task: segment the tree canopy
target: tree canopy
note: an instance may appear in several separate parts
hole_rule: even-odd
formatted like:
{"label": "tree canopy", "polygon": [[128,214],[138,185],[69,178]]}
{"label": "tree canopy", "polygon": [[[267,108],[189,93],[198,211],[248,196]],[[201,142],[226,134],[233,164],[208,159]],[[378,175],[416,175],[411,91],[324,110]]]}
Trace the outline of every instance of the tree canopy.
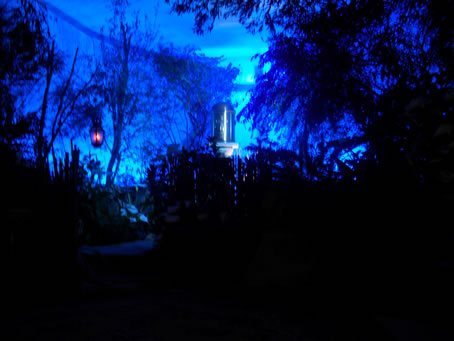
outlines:
{"label": "tree canopy", "polygon": [[[169,100],[173,97],[183,114],[178,120],[168,121],[175,134],[180,135],[179,141],[187,148],[196,148],[202,146],[211,132],[211,118],[212,106],[219,102],[230,101],[231,94],[235,89],[234,81],[239,74],[239,70],[231,65],[221,66],[222,59],[205,56],[193,48],[180,48],[170,45],[164,46],[162,45],[155,54],[154,63],[157,74],[161,81],[161,88],[167,92]],[[163,111],[160,116],[165,116],[167,112]],[[174,138],[173,144],[178,142]]]}
{"label": "tree canopy", "polygon": [[[405,0],[356,1],[352,0],[280,1],[268,1],[180,0],[168,1],[177,13],[191,12],[195,14],[194,30],[199,33],[212,29],[216,19],[235,16],[252,32],[266,29],[270,34],[268,51],[259,57],[260,66],[270,65],[269,71],[259,77],[249,103],[240,115],[258,125],[267,125],[285,129],[297,150],[304,159],[307,166],[311,162],[308,154],[310,134],[324,122],[337,122],[347,114],[352,116],[365,132],[364,139],[370,146],[371,158],[383,163],[393,155],[393,163],[399,162],[409,164],[406,160],[410,158],[413,165],[424,168],[431,157],[418,147],[423,141],[429,144],[437,128],[447,120],[452,120],[452,101],[448,100],[453,87],[453,15],[448,9],[453,1]],[[409,105],[420,100],[425,103],[424,113],[417,116],[408,112]],[[430,121],[430,132],[423,128]],[[356,137],[351,145],[358,143]]]}
{"label": "tree canopy", "polygon": [[44,12],[41,7],[35,7],[30,1],[22,0],[18,5],[4,4],[0,5],[0,30],[1,34],[0,75],[0,134],[1,142],[12,147],[27,133],[31,133],[33,122],[33,117],[26,117],[22,107],[18,102],[23,92],[37,82],[44,71],[45,65],[45,53],[49,35],[47,29]]}

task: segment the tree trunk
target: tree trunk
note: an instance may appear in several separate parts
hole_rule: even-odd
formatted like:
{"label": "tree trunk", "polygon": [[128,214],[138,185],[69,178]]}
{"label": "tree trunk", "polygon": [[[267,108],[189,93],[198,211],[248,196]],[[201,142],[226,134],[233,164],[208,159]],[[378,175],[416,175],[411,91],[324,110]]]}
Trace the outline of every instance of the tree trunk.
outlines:
{"label": "tree trunk", "polygon": [[299,154],[301,159],[303,163],[303,166],[308,176],[312,176],[313,174],[313,167],[311,158],[309,154],[309,128],[307,122],[304,126],[304,130],[299,144]]}
{"label": "tree trunk", "polygon": [[121,66],[121,71],[118,80],[114,104],[112,108],[114,139],[111,155],[108,165],[106,175],[106,185],[111,185],[114,183],[114,179],[117,172],[113,172],[114,165],[116,164],[117,171],[120,163],[120,152],[123,128],[124,128],[124,123],[128,102],[127,96],[126,96],[129,77],[129,57],[131,42],[131,36],[128,37],[126,28],[123,23],[121,23],[122,43],[122,54],[120,58]]}
{"label": "tree trunk", "polygon": [[52,80],[54,69],[54,53],[55,41],[52,41],[52,46],[49,50],[48,46],[48,56],[46,72],[46,86],[43,98],[39,128],[37,140],[37,161],[38,167],[44,168],[45,160],[45,155],[47,155],[47,150],[46,142],[44,136],[45,119],[46,117],[48,101],[48,97],[50,86]]}
{"label": "tree trunk", "polygon": [[119,157],[120,155],[121,137],[122,134],[121,127],[118,127],[114,133],[114,140],[110,159],[107,167],[106,176],[106,185],[111,186],[114,182],[114,180],[116,173],[113,172],[113,170],[115,163],[117,163],[117,167],[119,167],[119,161],[120,163]]}
{"label": "tree trunk", "polygon": [[115,163],[118,153],[119,152],[115,153],[113,148],[112,151],[110,159],[107,167],[106,178],[106,185],[108,186],[112,185],[114,180],[113,177],[113,167]]}
{"label": "tree trunk", "polygon": [[73,77],[75,66],[79,49],[77,48],[74,56],[70,73],[66,80],[65,85],[63,90],[59,96],[59,103],[54,119],[52,126],[51,133],[51,137],[44,156],[47,158],[50,151],[53,147],[54,142],[57,137],[60,133],[62,127],[72,112],[75,106],[78,97],[81,93],[81,90],[78,95],[71,100],[70,99],[71,105],[68,113],[67,105],[66,107],[64,104],[67,97],[67,93]]}

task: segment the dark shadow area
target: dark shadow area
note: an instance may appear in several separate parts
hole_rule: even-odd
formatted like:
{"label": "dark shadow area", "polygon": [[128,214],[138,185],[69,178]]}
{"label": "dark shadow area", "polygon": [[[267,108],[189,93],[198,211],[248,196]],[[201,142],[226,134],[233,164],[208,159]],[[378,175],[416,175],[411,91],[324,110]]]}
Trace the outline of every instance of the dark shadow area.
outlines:
{"label": "dark shadow area", "polygon": [[[449,193],[426,187],[406,185],[388,178],[384,183],[311,183],[304,181],[289,182],[258,177],[236,184],[237,191],[230,191],[232,184],[226,173],[233,171],[231,160],[207,154],[197,162],[186,163],[189,154],[182,153],[168,158],[175,161],[166,177],[153,177],[149,184],[151,190],[167,185],[153,232],[161,236],[152,248],[126,255],[122,251],[77,253],[78,235],[75,229],[74,211],[82,197],[72,190],[70,176],[50,178],[32,168],[19,165],[11,157],[9,169],[14,171],[4,175],[3,189],[9,189],[8,217],[3,242],[8,253],[6,258],[4,302],[9,312],[10,332],[30,336],[27,331],[19,331],[20,322],[51,339],[69,334],[59,323],[74,329],[77,319],[87,324],[68,338],[103,332],[105,337],[141,339],[145,335],[154,339],[218,339],[309,339],[322,340],[346,338],[370,340],[405,339],[440,339],[451,334],[449,310],[453,303],[453,237],[448,222],[452,200]],[[207,190],[197,184],[197,178],[186,176],[191,165],[200,174],[210,168],[213,187]],[[117,318],[121,328],[114,328],[116,337],[106,331]],[[259,164],[252,163],[258,174],[268,174]],[[64,175],[72,167],[62,167]],[[39,327],[52,322],[54,327]],[[87,311],[98,311],[98,317]]]}

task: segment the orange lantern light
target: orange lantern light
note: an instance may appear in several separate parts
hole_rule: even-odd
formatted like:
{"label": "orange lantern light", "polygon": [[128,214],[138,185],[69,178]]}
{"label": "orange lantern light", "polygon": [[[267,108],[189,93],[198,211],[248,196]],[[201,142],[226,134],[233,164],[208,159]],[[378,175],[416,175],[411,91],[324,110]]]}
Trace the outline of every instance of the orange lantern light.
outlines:
{"label": "orange lantern light", "polygon": [[90,137],[92,145],[96,148],[98,148],[102,146],[104,139],[105,132],[104,131],[99,121],[95,121],[91,129],[90,130]]}

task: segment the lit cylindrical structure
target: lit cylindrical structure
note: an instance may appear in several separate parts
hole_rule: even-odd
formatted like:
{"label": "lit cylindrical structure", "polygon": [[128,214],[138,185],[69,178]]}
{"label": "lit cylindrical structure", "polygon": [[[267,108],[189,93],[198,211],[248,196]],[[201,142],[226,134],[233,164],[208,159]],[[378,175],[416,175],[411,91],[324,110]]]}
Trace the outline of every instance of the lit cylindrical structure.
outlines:
{"label": "lit cylindrical structure", "polygon": [[213,105],[212,120],[212,136],[214,137],[214,141],[224,143],[231,142],[235,141],[234,131],[235,133],[235,112],[233,108],[230,104],[223,102]]}
{"label": "lit cylindrical structure", "polygon": [[222,157],[230,157],[234,154],[234,150],[239,148],[238,143],[235,142],[235,112],[233,108],[230,104],[223,102],[213,105],[212,120],[212,135],[215,143],[218,150],[218,154]]}

